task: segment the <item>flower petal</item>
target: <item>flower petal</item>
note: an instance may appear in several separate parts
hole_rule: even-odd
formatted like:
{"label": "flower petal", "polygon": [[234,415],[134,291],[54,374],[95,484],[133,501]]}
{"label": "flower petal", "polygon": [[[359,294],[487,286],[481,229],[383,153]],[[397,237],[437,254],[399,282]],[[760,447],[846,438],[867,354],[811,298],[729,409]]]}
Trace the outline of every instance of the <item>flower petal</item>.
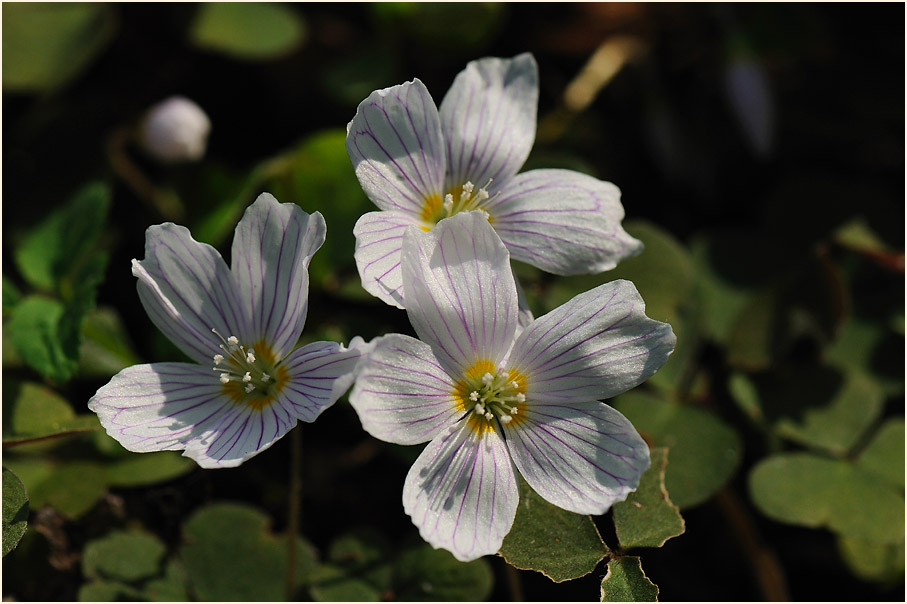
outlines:
{"label": "flower petal", "polygon": [[373,436],[385,441],[405,445],[421,443],[432,439],[444,428],[453,425],[464,412],[458,405],[454,391],[454,383],[438,363],[428,345],[410,336],[391,334],[373,341],[374,347],[359,364],[355,384],[349,398],[366,431]]}
{"label": "flower petal", "polygon": [[107,433],[130,451],[141,452],[186,449],[184,455],[195,459],[200,466],[208,468],[237,466],[250,457],[267,448],[296,424],[296,419],[275,405],[260,411],[238,404],[223,393],[223,388],[210,368],[184,363],[157,363],[129,367],[117,374],[89,400],[89,408],[97,414]]}
{"label": "flower petal", "polygon": [[469,180],[477,189],[484,186],[491,180],[490,192],[502,185],[519,170],[528,156],[535,139],[538,97],[538,67],[531,54],[525,53],[510,59],[486,58],[470,62],[464,70],[458,74],[440,106],[441,126],[447,146],[448,170],[446,190],[457,189]]}
{"label": "flower petal", "polygon": [[363,288],[374,296],[393,306],[404,309],[402,273],[400,269],[400,258],[404,233],[407,227],[419,224],[411,215],[401,212],[382,211],[367,213],[360,217],[354,228],[354,235],[356,239],[355,258]]}
{"label": "flower petal", "polygon": [[650,377],[663,365],[674,348],[676,338],[670,325],[650,319],[645,314],[645,304],[634,286],[630,281],[619,280],[599,286],[576,297],[535,321],[519,336],[508,364],[527,376],[526,397],[530,402],[554,402],[577,403],[613,397],[634,387]]}
{"label": "flower petal", "polygon": [[355,368],[362,355],[369,347],[357,336],[350,343],[348,348],[334,342],[313,342],[293,351],[281,365],[288,371],[288,381],[277,402],[286,408],[292,415],[306,422],[312,422],[327,408],[334,404],[347,390],[353,382]]}
{"label": "flower petal", "polygon": [[139,297],[152,322],[182,351],[197,362],[208,365],[219,351],[220,340],[211,331],[216,328],[225,337],[247,330],[248,320],[238,295],[238,288],[234,278],[220,254],[211,246],[194,240],[187,228],[171,223],[151,226],[146,230],[145,259],[132,261],[132,272],[139,280],[137,286]]}
{"label": "flower petal", "polygon": [[307,214],[294,203],[279,203],[270,193],[262,193],[248,209],[237,226],[232,247],[232,271],[239,287],[246,313],[250,320],[246,333],[241,334],[243,341],[252,343],[263,340],[269,345],[277,359],[283,358],[295,345],[303,328],[307,313],[309,280],[308,266],[313,254],[324,244],[326,229],[321,213]]}
{"label": "flower petal", "polygon": [[440,201],[446,166],[445,150],[442,142],[440,120],[436,106],[424,84],[419,79],[374,92],[361,102],[353,119],[347,126],[346,147],[358,178],[367,196],[381,209],[403,211],[418,217],[425,207],[426,200],[436,195]]}
{"label": "flower petal", "polygon": [[495,431],[476,432],[465,421],[458,426],[444,431],[429,443],[411,468],[406,478],[403,493],[404,509],[419,529],[421,537],[434,547],[448,549],[458,560],[469,561],[498,551],[505,536],[511,530],[519,499],[518,486],[513,466],[501,436]]}
{"label": "flower petal", "polygon": [[649,465],[649,449],[630,422],[610,406],[597,402],[573,405],[531,404],[520,410],[520,420],[503,426],[507,446],[515,464],[526,481],[540,496],[558,507],[581,514],[603,514],[615,503],[623,500],[638,486],[640,478]]}
{"label": "flower petal", "polygon": [[512,346],[516,328],[518,308],[517,295],[507,250],[481,212],[466,212],[443,220],[427,234],[412,227],[404,236],[402,266],[406,306],[411,323],[421,339],[430,345],[441,366],[452,376],[460,376],[477,360],[487,360],[497,366]]}
{"label": "flower petal", "polygon": [[624,215],[619,189],[612,184],[574,171],[556,169],[534,170],[517,175],[504,186],[499,195],[483,206],[491,215],[495,228],[514,258],[555,274],[564,275],[600,272],[614,268],[619,261],[641,252],[642,244],[625,232],[621,224]]}

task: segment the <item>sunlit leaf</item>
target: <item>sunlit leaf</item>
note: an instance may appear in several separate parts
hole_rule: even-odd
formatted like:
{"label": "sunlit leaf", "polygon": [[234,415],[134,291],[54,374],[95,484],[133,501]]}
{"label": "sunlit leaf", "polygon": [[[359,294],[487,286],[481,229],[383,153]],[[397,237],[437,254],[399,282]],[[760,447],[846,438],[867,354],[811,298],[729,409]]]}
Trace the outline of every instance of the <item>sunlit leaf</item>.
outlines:
{"label": "sunlit leaf", "polygon": [[87,185],[80,190],[65,204],[53,210],[43,221],[33,228],[23,243],[15,251],[15,259],[20,272],[34,287],[48,291],[56,289],[61,279],[73,272],[84,259],[84,255],[93,247],[105,223],[110,204],[110,191],[107,185],[98,182]]}
{"label": "sunlit leaf", "polygon": [[[217,503],[201,509],[191,516],[184,527],[184,544],[180,551],[194,593],[201,600],[256,601],[270,601],[283,600],[287,558],[286,539],[269,532],[269,518],[257,509],[243,504]],[[298,537],[296,555],[297,559],[296,578],[298,586],[307,580],[315,563],[314,548]]]}
{"label": "sunlit leaf", "polygon": [[280,57],[293,51],[303,42],[306,32],[306,26],[300,13],[291,6],[273,3],[248,3],[215,2],[199,4],[198,13],[191,29],[191,40],[199,47],[247,60],[265,60]]}
{"label": "sunlit leaf", "polygon": [[671,501],[665,486],[665,471],[668,464],[668,449],[661,447],[651,450],[651,466],[642,477],[638,489],[624,501],[613,506],[613,518],[616,532],[622,551],[640,547],[661,547],[669,539],[683,534],[685,525],[677,507]]}
{"label": "sunlit leaf", "polygon": [[694,407],[668,402],[641,392],[635,391],[620,396],[612,401],[613,406],[627,417],[652,446],[669,448],[671,460],[666,469],[665,486],[673,503],[683,509],[702,503],[720,489],[731,477],[736,469],[742,454],[742,443],[737,433],[716,416]]}
{"label": "sunlit leaf", "polygon": [[2,556],[5,556],[16,547],[26,530],[29,510],[29,500],[25,487],[15,473],[3,466],[2,471]]}
{"label": "sunlit leaf", "polygon": [[105,469],[101,464],[85,461],[75,461],[54,466],[48,477],[35,484],[28,483],[30,500],[35,508],[47,504],[71,519],[78,519],[91,509],[103,496],[107,488]]}
{"label": "sunlit leaf", "polygon": [[500,553],[508,563],[519,569],[539,571],[554,581],[559,582],[577,578],[592,572],[608,551],[591,517],[564,510],[546,501],[533,491],[525,481],[520,480],[520,500],[513,527],[504,540]]}
{"label": "sunlit leaf", "polygon": [[163,543],[155,537],[139,531],[114,531],[99,539],[86,543],[82,559],[82,570],[86,577],[119,580],[130,582],[151,577],[158,574],[166,549]]}
{"label": "sunlit leaf", "polygon": [[750,489],[754,503],[764,514],[778,521],[810,527],[826,527],[841,535],[883,543],[896,543],[904,539],[904,496],[875,476],[848,462],[823,458],[804,453],[774,455],[765,459],[754,468],[749,477]]}
{"label": "sunlit leaf", "polygon": [[175,452],[163,451],[138,455],[133,455],[118,461],[108,463],[106,467],[107,473],[107,480],[111,486],[121,486],[128,487],[148,485],[164,482],[175,478],[187,473],[196,467],[195,462]]}
{"label": "sunlit leaf", "polygon": [[72,433],[99,430],[100,425],[95,414],[76,415],[69,404],[49,388],[36,384],[8,379],[3,384],[3,442],[7,444],[26,441],[51,436]]}
{"label": "sunlit leaf", "polygon": [[609,560],[607,568],[607,573],[601,583],[601,593],[600,602],[632,602],[657,601],[659,590],[648,578],[642,570],[640,557],[625,556]]}
{"label": "sunlit leaf", "polygon": [[112,38],[116,25],[113,5],[98,3],[12,3],[3,5],[3,53],[2,79],[4,91],[41,92],[50,91],[66,84],[86,68]]}
{"label": "sunlit leaf", "polygon": [[492,570],[483,558],[466,563],[458,561],[448,551],[432,549],[427,543],[403,551],[396,562],[394,576],[394,591],[397,599],[403,601],[485,601],[490,594],[493,584]]}

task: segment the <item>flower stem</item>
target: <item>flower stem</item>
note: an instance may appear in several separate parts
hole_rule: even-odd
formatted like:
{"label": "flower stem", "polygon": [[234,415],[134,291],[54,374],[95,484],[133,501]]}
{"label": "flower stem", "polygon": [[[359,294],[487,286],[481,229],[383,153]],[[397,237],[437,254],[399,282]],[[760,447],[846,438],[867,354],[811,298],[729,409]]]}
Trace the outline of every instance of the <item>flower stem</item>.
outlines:
{"label": "flower stem", "polygon": [[300,423],[291,431],[290,438],[291,443],[289,489],[288,498],[287,543],[287,561],[285,583],[285,595],[287,601],[294,601],[294,596],[296,585],[296,545],[300,522],[301,510],[301,490],[302,424]]}

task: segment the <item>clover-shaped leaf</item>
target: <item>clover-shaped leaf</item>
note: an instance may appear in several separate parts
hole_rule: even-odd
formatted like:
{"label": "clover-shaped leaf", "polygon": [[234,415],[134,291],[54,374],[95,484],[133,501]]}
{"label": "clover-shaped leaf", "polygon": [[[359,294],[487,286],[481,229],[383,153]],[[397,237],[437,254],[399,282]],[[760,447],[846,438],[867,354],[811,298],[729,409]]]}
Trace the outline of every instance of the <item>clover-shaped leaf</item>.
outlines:
{"label": "clover-shaped leaf", "polygon": [[5,556],[14,549],[26,531],[29,508],[29,500],[24,486],[15,473],[3,466],[2,471],[2,555]]}
{"label": "clover-shaped leaf", "polygon": [[601,584],[601,602],[628,602],[657,601],[658,589],[648,578],[642,570],[640,557],[624,556],[610,560],[607,566],[607,573]]}
{"label": "clover-shaped leaf", "polygon": [[665,488],[665,471],[668,464],[668,451],[665,447],[651,450],[651,466],[642,477],[638,488],[624,501],[613,506],[613,517],[618,540],[623,551],[639,547],[661,547],[668,539],[683,534],[685,525],[677,507],[671,501]]}

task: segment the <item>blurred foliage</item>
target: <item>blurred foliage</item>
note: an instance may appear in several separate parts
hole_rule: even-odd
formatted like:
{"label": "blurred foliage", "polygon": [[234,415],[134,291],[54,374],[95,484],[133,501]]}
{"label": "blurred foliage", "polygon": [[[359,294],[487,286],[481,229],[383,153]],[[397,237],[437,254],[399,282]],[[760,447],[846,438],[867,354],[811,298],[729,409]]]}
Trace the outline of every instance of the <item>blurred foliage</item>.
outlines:
{"label": "blurred foliage", "polygon": [[[426,3],[326,4],[239,3],[175,4],[3,4],[4,172],[3,281],[4,599],[26,600],[279,600],[285,598],[289,538],[295,541],[294,598],[322,600],[589,600],[599,589],[602,600],[748,600],[899,599],[904,581],[904,127],[902,10],[891,6]],[[156,331],[139,304],[128,262],[142,257],[145,228],[171,219],[226,254],[237,219],[262,190],[326,217],[328,240],[312,261],[307,339],[341,340],[412,331],[405,313],[385,306],[362,291],[353,258],[355,221],[373,207],[360,188],[345,151],[345,127],[369,92],[420,77],[438,102],[465,62],[487,55],[506,56],[532,51],[540,65],[539,139],[524,169],[568,167],[620,185],[628,229],[646,248],[609,273],[561,278],[521,264],[514,267],[536,317],[599,284],[621,277],[635,282],[652,317],[672,323],[678,347],[663,369],[641,387],[612,401],[652,446],[652,466],[638,491],[605,516],[592,518],[555,509],[522,483],[517,519],[498,557],[465,564],[422,543],[400,504],[400,489],[415,452],[370,440],[343,399],[305,433],[301,535],[286,534],[288,445],[282,441],[236,470],[203,471],[176,452],[133,455],[101,431],[86,402],[116,372],[136,363],[180,360],[181,354]],[[214,124],[206,158],[195,164],[161,167],[128,138],[148,106],[178,92],[202,105]],[[563,93],[601,45],[630,39],[634,49],[579,113],[566,109]],[[707,580],[700,580],[702,556],[722,552]]]}

